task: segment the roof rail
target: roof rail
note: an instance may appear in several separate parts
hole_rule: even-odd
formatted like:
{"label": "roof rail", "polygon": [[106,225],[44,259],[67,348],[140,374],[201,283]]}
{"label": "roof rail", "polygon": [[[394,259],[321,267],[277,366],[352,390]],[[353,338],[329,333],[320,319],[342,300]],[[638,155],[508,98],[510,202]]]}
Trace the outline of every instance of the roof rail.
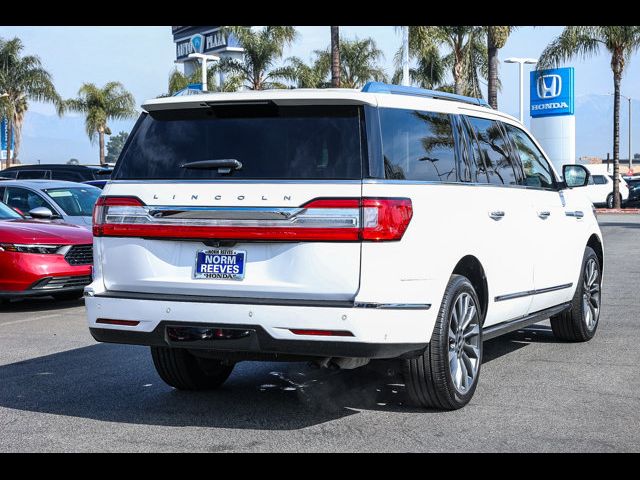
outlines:
{"label": "roof rail", "polygon": [[424,89],[416,87],[394,85],[381,82],[368,82],[360,91],[371,93],[383,93],[413,96],[417,96],[462,102],[490,108],[490,105],[483,99],[454,94],[446,92]]}

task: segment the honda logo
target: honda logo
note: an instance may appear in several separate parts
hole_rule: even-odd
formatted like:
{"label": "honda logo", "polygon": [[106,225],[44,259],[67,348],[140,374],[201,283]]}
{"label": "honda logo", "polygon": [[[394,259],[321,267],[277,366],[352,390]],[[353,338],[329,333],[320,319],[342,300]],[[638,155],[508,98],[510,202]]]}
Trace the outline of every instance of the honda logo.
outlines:
{"label": "honda logo", "polygon": [[549,99],[558,97],[561,93],[562,89],[562,79],[560,75],[557,74],[541,75],[537,81],[537,93],[539,98],[544,99]]}

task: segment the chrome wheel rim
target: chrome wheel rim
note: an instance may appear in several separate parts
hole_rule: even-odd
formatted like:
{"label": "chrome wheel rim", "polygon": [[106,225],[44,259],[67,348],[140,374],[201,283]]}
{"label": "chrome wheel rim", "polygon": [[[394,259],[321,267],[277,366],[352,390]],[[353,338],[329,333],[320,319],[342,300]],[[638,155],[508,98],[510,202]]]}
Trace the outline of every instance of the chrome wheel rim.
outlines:
{"label": "chrome wheel rim", "polygon": [[452,382],[457,391],[461,393],[466,393],[474,383],[477,376],[480,363],[480,330],[478,309],[474,300],[468,293],[462,292],[454,301],[449,320],[449,371]]}
{"label": "chrome wheel rim", "polygon": [[586,326],[590,331],[594,329],[599,319],[601,290],[600,283],[600,277],[598,265],[595,259],[591,258],[586,263],[583,276],[583,289],[582,308],[583,318]]}

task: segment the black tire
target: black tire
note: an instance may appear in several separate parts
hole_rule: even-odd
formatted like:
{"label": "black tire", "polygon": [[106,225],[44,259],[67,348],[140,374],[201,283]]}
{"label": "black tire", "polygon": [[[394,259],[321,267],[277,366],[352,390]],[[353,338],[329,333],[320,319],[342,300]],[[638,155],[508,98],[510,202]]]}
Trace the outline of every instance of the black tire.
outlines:
{"label": "black tire", "polygon": [[165,383],[180,390],[209,390],[217,388],[225,382],[232,372],[234,365],[224,365],[220,360],[199,358],[191,354],[185,349],[152,346],[151,351],[153,362],[157,372]]}
{"label": "black tire", "polygon": [[64,292],[53,294],[51,295],[57,300],[62,301],[66,301],[77,300],[83,297],[83,292],[81,291],[74,291],[72,292]]}
{"label": "black tire", "polygon": [[[580,272],[579,282],[575,293],[571,303],[571,309],[553,317],[550,320],[552,331],[557,339],[573,342],[582,342],[587,341],[594,337],[598,326],[601,307],[601,266],[597,255],[592,248],[586,247]],[[589,327],[589,319],[583,307],[583,302],[587,291],[585,277],[587,266],[591,261],[595,261],[597,268],[597,294],[598,307],[596,315],[592,309],[590,314],[595,316],[595,322]],[[593,305],[592,301],[588,300],[589,304]],[[590,295],[594,289],[591,289]]]}
{"label": "black tire", "polygon": [[[412,404],[423,407],[450,410],[459,409],[468,403],[474,394],[478,381],[482,359],[482,336],[480,303],[472,285],[466,277],[459,275],[452,275],[446,288],[431,340],[424,352],[419,357],[403,360],[403,370],[408,397]],[[463,392],[456,388],[452,376],[449,358],[450,353],[449,330],[452,319],[452,311],[456,301],[465,293],[469,295],[476,307],[477,315],[477,333],[476,333],[478,345],[476,372],[471,384],[466,387]],[[451,348],[456,349],[455,341]]]}
{"label": "black tire", "polygon": [[[614,200],[613,193],[611,193],[607,196],[606,203],[607,208],[612,209],[614,208],[614,205],[613,198]],[[622,198],[620,194],[619,196],[620,200],[620,205],[622,209]]]}

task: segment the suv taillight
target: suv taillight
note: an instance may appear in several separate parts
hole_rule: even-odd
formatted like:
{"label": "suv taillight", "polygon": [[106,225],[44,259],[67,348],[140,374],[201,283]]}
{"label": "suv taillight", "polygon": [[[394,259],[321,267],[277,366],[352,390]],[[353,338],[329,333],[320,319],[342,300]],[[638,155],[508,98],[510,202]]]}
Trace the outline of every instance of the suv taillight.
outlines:
{"label": "suv taillight", "polygon": [[[224,220],[211,221],[209,225],[201,220],[196,222],[187,218],[180,220],[164,220],[151,215],[152,206],[146,206],[138,197],[99,197],[93,212],[93,236],[199,239],[221,239],[275,241],[396,241],[401,239],[412,217],[412,204],[409,198],[367,198],[315,199],[301,206],[296,214],[277,221],[249,221],[229,216]],[[247,208],[237,210],[246,213]],[[235,208],[229,207],[231,213]]]}

